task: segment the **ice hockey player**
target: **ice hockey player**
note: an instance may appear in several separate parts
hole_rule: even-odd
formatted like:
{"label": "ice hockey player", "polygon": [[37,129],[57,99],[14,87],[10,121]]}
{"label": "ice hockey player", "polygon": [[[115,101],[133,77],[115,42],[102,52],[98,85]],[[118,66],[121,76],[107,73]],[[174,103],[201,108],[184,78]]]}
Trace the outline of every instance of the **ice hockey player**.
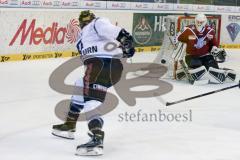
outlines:
{"label": "ice hockey player", "polygon": [[[75,85],[84,88],[83,96],[77,95],[72,96],[70,107],[65,123],[53,126],[53,135],[74,140],[74,133],[76,130],[76,124],[80,111],[90,110],[99,106],[104,102],[107,90],[107,89],[115,84],[120,80],[123,68],[120,58],[128,58],[133,56],[135,52],[133,45],[133,38],[126,30],[118,26],[112,25],[107,18],[101,17],[97,18],[93,12],[89,10],[80,12],[79,19],[79,23],[81,30],[77,45],[77,48],[80,54],[86,69],[84,77],[78,80]],[[103,155],[103,149],[104,131],[102,130],[103,124],[103,120],[97,112],[96,114],[88,118],[88,124],[90,141],[77,147],[76,155]],[[110,50],[106,50],[106,45],[110,43],[120,46]]]}
{"label": "ice hockey player", "polygon": [[191,81],[199,81],[204,79],[207,80],[206,83],[222,83],[228,81],[234,81],[236,77],[236,73],[232,70],[228,69],[220,69],[217,60],[219,56],[223,62],[225,59],[225,55],[224,50],[218,48],[217,41],[215,35],[215,30],[211,26],[207,25],[207,17],[201,13],[195,16],[195,24],[187,26],[184,29],[177,37],[177,40],[181,42],[186,44],[186,52],[185,61],[188,67],[188,73],[183,69],[177,70],[177,79],[181,79],[185,76],[189,78],[186,74],[190,75]]}

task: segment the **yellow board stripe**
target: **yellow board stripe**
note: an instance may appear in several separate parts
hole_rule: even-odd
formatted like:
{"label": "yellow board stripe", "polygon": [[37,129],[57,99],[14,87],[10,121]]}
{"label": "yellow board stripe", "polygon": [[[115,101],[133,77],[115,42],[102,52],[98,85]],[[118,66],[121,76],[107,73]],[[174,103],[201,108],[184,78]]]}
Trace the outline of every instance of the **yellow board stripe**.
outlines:
{"label": "yellow board stripe", "polygon": [[34,53],[18,54],[14,54],[0,55],[0,62],[16,61],[20,61],[35,60],[46,59],[53,58],[57,58],[72,57],[77,56],[80,54],[74,51],[64,51],[62,52],[48,52]]}
{"label": "yellow board stripe", "polygon": [[222,48],[235,49],[239,49],[240,48],[240,44],[221,44],[220,47]]}
{"label": "yellow board stripe", "polygon": [[[72,57],[79,56],[79,53],[75,51],[64,51],[60,52],[47,52],[33,53],[29,53],[23,54],[25,53],[17,54],[9,54],[1,55],[0,53],[0,62],[18,61],[36,60],[44,59],[55,58],[59,58]],[[160,50],[160,46],[151,46],[149,47],[136,47],[136,52],[151,52],[158,51]]]}
{"label": "yellow board stripe", "polygon": [[146,47],[138,47],[134,48],[136,49],[136,52],[155,52],[160,50],[160,46],[150,46]]}
{"label": "yellow board stripe", "polygon": [[[47,52],[33,53],[29,53],[23,54],[25,53],[17,54],[9,54],[1,55],[0,53],[0,62],[17,61],[37,60],[44,59],[55,58],[59,58],[72,57],[79,56],[79,53],[75,51],[64,51],[60,52]],[[150,46],[146,47],[136,47],[136,52],[154,52],[158,53],[159,49],[160,51],[160,46]],[[220,46],[221,48],[238,49],[240,48],[240,44],[221,44]]]}

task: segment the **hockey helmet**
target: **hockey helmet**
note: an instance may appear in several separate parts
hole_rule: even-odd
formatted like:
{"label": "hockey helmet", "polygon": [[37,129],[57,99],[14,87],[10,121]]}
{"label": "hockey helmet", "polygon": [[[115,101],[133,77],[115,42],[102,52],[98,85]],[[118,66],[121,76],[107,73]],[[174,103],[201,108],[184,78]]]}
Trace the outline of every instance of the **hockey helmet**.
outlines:
{"label": "hockey helmet", "polygon": [[95,15],[92,11],[88,10],[84,10],[86,11],[81,11],[79,17],[79,25],[81,29],[88,24],[94,19],[97,17]]}
{"label": "hockey helmet", "polygon": [[198,31],[201,32],[203,28],[204,28],[207,23],[207,18],[204,14],[200,13],[201,14],[196,15],[195,20],[195,25]]}

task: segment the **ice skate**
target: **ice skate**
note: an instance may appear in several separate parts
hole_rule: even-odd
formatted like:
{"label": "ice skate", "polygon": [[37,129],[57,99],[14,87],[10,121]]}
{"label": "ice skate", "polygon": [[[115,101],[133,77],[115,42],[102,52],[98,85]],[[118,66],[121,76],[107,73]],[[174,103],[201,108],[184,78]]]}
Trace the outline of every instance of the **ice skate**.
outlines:
{"label": "ice skate", "polygon": [[74,122],[70,122],[68,121],[62,124],[54,125],[53,125],[52,129],[53,128],[52,134],[55,136],[68,139],[74,139],[75,137],[74,138],[74,134],[76,131],[76,123]]}
{"label": "ice skate", "polygon": [[84,144],[77,146],[76,155],[83,156],[96,156],[103,155],[103,146],[104,132],[100,130],[96,131],[94,132],[96,133],[90,134],[92,133],[87,134],[91,137],[90,141],[85,144]]}

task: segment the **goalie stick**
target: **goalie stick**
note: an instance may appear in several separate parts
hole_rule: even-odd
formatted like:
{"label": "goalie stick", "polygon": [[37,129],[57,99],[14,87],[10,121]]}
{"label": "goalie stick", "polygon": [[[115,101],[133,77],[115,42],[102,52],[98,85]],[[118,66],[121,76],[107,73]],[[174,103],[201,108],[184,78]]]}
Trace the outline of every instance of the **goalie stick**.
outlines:
{"label": "goalie stick", "polygon": [[174,105],[180,103],[184,102],[198,98],[202,97],[216,93],[224,91],[230,89],[238,87],[240,88],[240,80],[238,84],[227,87],[220,89],[205,93],[194,96],[187,98],[171,102],[166,102],[160,97],[159,96],[159,101],[165,105],[166,106]]}
{"label": "goalie stick", "polygon": [[180,62],[181,60],[184,64],[183,59],[183,55],[184,57],[183,53],[183,49],[184,45],[182,42],[181,44],[178,45],[181,45],[179,49],[173,58],[174,62],[173,74],[173,78],[176,79],[176,73],[178,66],[178,62],[179,60],[180,64],[182,63]]}
{"label": "goalie stick", "polygon": [[183,60],[181,59],[179,62],[183,68],[184,72],[185,73],[188,80],[190,84],[193,84],[194,82],[194,80],[190,73],[189,74],[188,68]]}

